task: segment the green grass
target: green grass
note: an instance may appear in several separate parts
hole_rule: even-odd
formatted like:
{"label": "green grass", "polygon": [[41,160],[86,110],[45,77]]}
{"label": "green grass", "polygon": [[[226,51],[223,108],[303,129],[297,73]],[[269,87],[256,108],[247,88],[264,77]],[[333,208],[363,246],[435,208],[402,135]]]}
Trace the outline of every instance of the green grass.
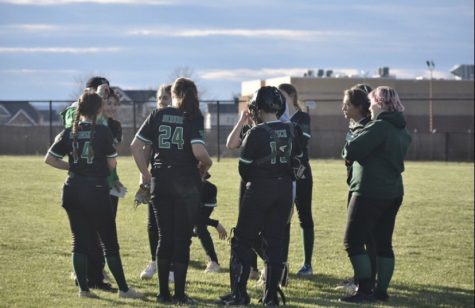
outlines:
{"label": "green grass", "polygon": [[[60,195],[65,173],[46,166],[40,157],[24,157],[0,156],[0,307],[58,307],[155,306],[156,280],[142,281],[137,277],[149,259],[149,252],[146,228],[147,207],[142,206],[135,210],[132,205],[133,192],[137,186],[138,174],[131,157],[120,157],[119,162],[119,173],[129,192],[125,199],[120,200],[117,220],[119,240],[126,276],[130,285],[146,293],[147,297],[144,301],[121,300],[115,294],[99,292],[100,300],[78,299],[75,284],[68,278],[71,271],[70,252],[71,236],[65,211],[60,207]],[[392,300],[385,306],[424,307],[474,307],[474,196],[473,163],[408,162],[405,174],[406,195],[397,220],[394,241],[396,257],[396,269],[389,291]],[[285,290],[290,306],[299,307],[328,306],[351,306],[338,303],[338,298],[343,294],[333,290],[338,281],[351,276],[352,271],[342,244],[346,215],[346,199],[345,168],[340,160],[312,160],[314,178],[313,212],[316,229],[313,267],[316,274],[310,279],[299,279],[294,274],[303,260],[299,225],[295,214],[293,219],[289,260],[291,269],[290,284]],[[217,253],[224,270],[218,274],[202,274],[207,259],[197,240],[193,240],[187,292],[202,305],[209,305],[220,295],[228,291],[228,273],[226,267],[229,256],[228,242],[218,240],[216,231],[212,230]],[[229,230],[237,221],[238,176],[236,159],[224,159],[211,168],[212,180],[218,187],[218,207],[213,214]],[[249,287],[254,305],[260,292],[251,281]]]}

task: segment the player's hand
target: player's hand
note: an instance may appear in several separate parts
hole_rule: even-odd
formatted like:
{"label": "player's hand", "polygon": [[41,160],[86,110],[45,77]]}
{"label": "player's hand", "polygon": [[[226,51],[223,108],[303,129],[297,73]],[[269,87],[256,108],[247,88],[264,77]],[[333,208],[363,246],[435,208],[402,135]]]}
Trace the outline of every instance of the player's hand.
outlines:
{"label": "player's hand", "polygon": [[118,191],[122,191],[120,190],[126,187],[119,181],[119,180],[115,180],[113,184],[115,188]]}
{"label": "player's hand", "polygon": [[219,223],[218,224],[216,227],[217,230],[219,235],[219,239],[224,240],[227,238],[227,232],[225,228]]}
{"label": "player's hand", "polygon": [[242,125],[249,124],[250,118],[250,114],[248,110],[245,110],[241,112],[240,116],[239,121]]}

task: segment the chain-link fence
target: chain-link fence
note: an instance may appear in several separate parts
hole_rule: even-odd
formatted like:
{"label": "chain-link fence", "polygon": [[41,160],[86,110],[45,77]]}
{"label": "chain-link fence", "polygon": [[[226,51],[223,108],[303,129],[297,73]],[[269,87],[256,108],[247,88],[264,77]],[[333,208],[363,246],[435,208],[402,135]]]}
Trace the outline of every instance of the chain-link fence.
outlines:
{"label": "chain-link fence", "polygon": [[[440,112],[434,115],[432,120],[439,129],[429,132],[427,128],[430,120],[428,115],[423,111],[428,109],[428,99],[407,99],[403,100],[406,106],[413,104],[407,111],[408,129],[413,138],[407,159],[414,160],[466,161],[474,161],[473,120],[473,98],[467,100],[472,106],[468,113],[453,112],[449,105],[446,113]],[[44,154],[63,127],[62,119],[59,113],[73,102],[65,100],[31,101],[0,101],[0,154],[17,155]],[[309,146],[309,157],[314,158],[339,158],[348,126],[339,109],[341,104],[340,100],[314,100],[317,102],[310,111],[312,122],[312,136]],[[200,106],[205,118],[205,134],[208,151],[218,159],[222,157],[234,157],[239,155],[239,150],[230,150],[225,147],[226,139],[238,118],[240,102],[229,100],[201,101]],[[156,107],[154,102],[133,102],[121,105],[117,118],[123,125],[123,141],[119,149],[120,155],[130,155],[128,147],[135,133],[148,115]],[[454,100],[460,101],[460,97]]]}

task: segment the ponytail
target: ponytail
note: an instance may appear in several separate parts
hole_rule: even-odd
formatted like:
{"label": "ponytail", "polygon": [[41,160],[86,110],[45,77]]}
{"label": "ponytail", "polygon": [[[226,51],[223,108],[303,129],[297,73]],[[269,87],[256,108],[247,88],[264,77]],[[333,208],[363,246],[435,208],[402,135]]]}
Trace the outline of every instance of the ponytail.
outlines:
{"label": "ponytail", "polygon": [[[72,152],[73,156],[73,160],[74,162],[78,162],[79,158],[79,152],[78,154],[79,149],[79,145],[77,140],[78,136],[78,128],[79,124],[80,114],[79,110],[75,110],[73,123],[72,128],[72,132],[73,138],[72,147],[73,151]],[[82,99],[80,98],[78,102],[78,106],[82,103]]]}

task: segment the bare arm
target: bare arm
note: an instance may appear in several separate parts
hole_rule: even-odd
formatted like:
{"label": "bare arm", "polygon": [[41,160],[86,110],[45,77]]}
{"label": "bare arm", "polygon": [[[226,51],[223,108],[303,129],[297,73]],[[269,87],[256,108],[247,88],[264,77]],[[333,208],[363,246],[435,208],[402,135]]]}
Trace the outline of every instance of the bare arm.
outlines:
{"label": "bare arm", "polygon": [[145,152],[145,143],[136,137],[135,137],[132,142],[130,146],[131,152],[134,158],[136,164],[142,176],[142,179],[144,183],[150,183],[151,179],[151,174],[147,167],[149,162],[150,154]]}
{"label": "bare arm", "polygon": [[241,145],[240,134],[243,126],[247,124],[248,123],[250,118],[249,112],[250,111],[246,110],[241,112],[239,120],[236,124],[233,129],[227,137],[226,146],[229,149],[236,149],[240,147]]}
{"label": "bare arm", "polygon": [[196,143],[192,144],[192,151],[195,157],[199,162],[198,166],[200,170],[201,175],[204,177],[211,166],[212,165],[212,161],[204,145],[200,143]]}
{"label": "bare arm", "polygon": [[115,169],[117,165],[117,161],[115,157],[111,158],[107,158],[107,164],[110,171],[114,170]]}
{"label": "bare arm", "polygon": [[54,156],[48,153],[47,153],[44,159],[44,162],[49,165],[55,168],[62,170],[69,170],[69,165],[67,162],[60,158]]}

